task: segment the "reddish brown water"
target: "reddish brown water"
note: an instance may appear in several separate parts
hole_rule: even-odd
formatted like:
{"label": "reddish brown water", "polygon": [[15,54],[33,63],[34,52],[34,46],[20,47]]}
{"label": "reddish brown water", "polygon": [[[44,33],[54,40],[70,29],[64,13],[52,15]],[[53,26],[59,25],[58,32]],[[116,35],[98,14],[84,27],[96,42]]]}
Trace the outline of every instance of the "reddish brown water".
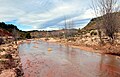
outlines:
{"label": "reddish brown water", "polygon": [[[59,45],[61,44],[50,43],[39,41],[37,43],[32,41],[31,43],[25,43],[20,45],[19,47],[20,55],[23,67],[24,73],[25,73],[25,77],[120,77],[120,60],[118,57],[107,55],[102,55],[94,53],[83,51],[79,49],[77,49],[67,46]],[[51,49],[49,52],[48,49]]]}

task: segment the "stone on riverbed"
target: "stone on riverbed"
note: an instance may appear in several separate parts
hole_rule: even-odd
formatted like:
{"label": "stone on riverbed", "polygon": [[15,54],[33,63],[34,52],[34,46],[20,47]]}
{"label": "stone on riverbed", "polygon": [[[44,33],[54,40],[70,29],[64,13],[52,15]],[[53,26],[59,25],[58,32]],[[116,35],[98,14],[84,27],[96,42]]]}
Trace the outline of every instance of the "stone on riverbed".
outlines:
{"label": "stone on riverbed", "polygon": [[0,52],[0,55],[4,55],[8,53],[5,51],[2,52]]}
{"label": "stone on riverbed", "polygon": [[13,69],[10,69],[2,71],[2,74],[1,72],[0,77],[17,77],[16,73]]}

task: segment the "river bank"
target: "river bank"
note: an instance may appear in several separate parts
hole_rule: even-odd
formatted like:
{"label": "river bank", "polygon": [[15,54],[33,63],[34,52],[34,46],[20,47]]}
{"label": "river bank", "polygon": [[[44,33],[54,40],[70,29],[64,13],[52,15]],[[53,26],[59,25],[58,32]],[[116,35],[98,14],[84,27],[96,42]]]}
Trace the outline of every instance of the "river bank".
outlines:
{"label": "river bank", "polygon": [[88,51],[89,52],[93,52],[103,54],[107,54],[111,55],[120,56],[120,45],[111,45],[107,43],[104,45],[100,46],[99,44],[94,45],[93,46],[91,42],[91,45],[88,45],[84,43],[82,43],[78,41],[77,42],[75,41],[71,41],[73,40],[68,41],[65,39],[60,39],[56,38],[58,39],[50,38],[48,39],[50,40],[45,40],[45,38],[41,38],[40,40],[48,42],[52,42],[64,45],[68,45],[74,48],[78,48],[82,50]]}
{"label": "river bank", "polygon": [[20,42],[17,42],[17,44],[13,43],[6,44],[0,45],[0,77],[23,77],[23,73],[22,66],[19,55],[18,47]]}

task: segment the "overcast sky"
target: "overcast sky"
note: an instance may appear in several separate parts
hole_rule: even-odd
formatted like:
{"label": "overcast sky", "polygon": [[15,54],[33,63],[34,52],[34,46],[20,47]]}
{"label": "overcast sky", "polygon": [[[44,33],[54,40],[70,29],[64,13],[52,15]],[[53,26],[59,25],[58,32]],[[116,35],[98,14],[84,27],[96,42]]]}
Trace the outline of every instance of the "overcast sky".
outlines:
{"label": "overcast sky", "polygon": [[13,24],[17,26],[19,29],[28,31],[29,30],[53,30],[65,28],[63,26],[65,17],[69,22],[69,20],[73,20],[75,29],[76,28],[81,28],[85,26],[90,20],[93,16],[92,10],[89,8],[90,2],[90,0],[0,0],[0,22],[5,22],[9,24]]}

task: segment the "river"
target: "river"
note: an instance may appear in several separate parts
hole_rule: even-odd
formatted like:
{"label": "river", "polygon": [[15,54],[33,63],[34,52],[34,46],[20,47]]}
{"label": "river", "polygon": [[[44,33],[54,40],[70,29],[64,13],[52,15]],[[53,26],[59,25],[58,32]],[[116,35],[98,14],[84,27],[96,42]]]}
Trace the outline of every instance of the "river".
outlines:
{"label": "river", "polygon": [[50,43],[41,41],[32,41],[28,43],[24,43],[19,46],[19,55],[20,55],[23,68],[25,77],[120,77],[120,58],[116,57],[116,56],[101,54],[89,52],[84,51],[76,48],[72,48],[72,47],[59,44],[54,43]]}

